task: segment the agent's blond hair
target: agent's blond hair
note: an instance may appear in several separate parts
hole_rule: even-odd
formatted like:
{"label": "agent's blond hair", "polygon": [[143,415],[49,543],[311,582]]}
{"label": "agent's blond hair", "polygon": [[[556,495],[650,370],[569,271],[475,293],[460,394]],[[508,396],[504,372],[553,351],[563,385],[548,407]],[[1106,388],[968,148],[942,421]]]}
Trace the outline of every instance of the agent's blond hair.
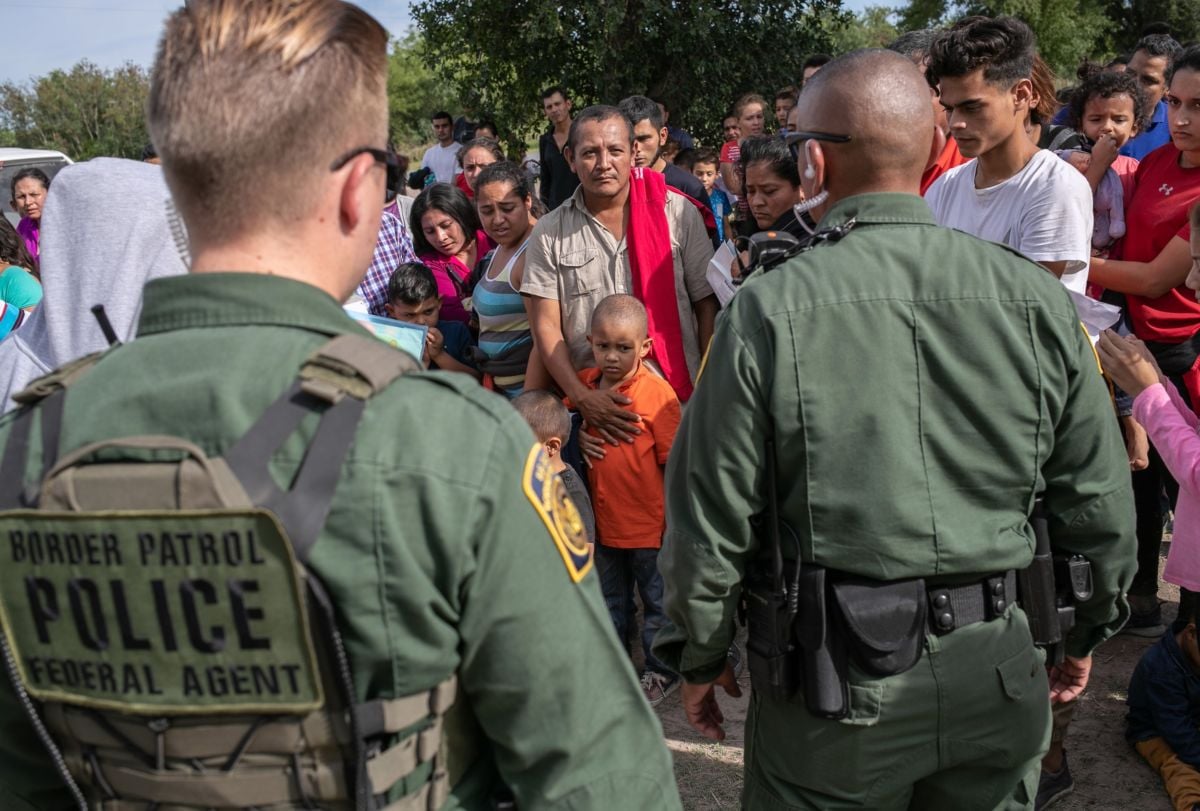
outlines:
{"label": "agent's blond hair", "polygon": [[175,199],[193,236],[211,238],[231,237],[269,225],[289,225],[311,212],[319,184],[339,155],[359,146],[385,147],[387,132],[387,33],[379,23],[359,7],[337,0],[191,0],[168,19],[152,73],[147,113],[149,131]]}

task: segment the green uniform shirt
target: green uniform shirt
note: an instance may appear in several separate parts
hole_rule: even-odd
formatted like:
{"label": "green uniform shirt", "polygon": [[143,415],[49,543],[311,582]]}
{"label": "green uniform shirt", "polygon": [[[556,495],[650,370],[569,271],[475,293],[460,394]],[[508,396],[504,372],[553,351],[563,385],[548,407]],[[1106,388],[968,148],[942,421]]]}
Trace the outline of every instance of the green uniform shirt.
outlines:
{"label": "green uniform shirt", "polygon": [[[407,374],[369,402],[341,475],[328,521],[308,560],[336,605],[360,700],[424,692],[456,671],[470,709],[468,730],[450,738],[450,771],[457,777],[447,809],[486,809],[500,780],[512,788],[521,809],[674,809],[679,802],[660,726],[648,707],[602,603],[595,575],[573,568],[525,490],[526,466],[535,443],[527,426],[505,401],[458,374]],[[137,340],[109,354],[67,393],[61,454],[102,438],[163,433],[187,438],[213,457],[225,451],[292,382],[306,357],[335,334],[361,331],[333,299],[309,285],[261,275],[219,274],[160,279],[147,285]],[[7,809],[65,807],[70,801],[4,679],[0,688],[0,806]],[[276,481],[290,481],[315,426],[315,415],[284,446],[271,465]],[[454,753],[474,750],[474,761],[455,764]],[[12,415],[0,423],[0,446],[7,439]],[[32,481],[41,460],[32,452],[27,477]]]}
{"label": "green uniform shirt", "polygon": [[699,386],[686,412],[667,468],[667,534],[660,557],[670,624],[659,633],[656,651],[693,682],[713,679],[724,662],[745,566],[762,551],[748,519],[766,509],[765,441],[776,441],[779,513],[800,537],[802,560],[884,581],[921,576],[959,580],[1029,565],[1035,541],[1026,521],[1037,493],[1044,492],[1054,550],[1085,554],[1093,563],[1095,596],[1079,607],[1067,653],[1082,657],[1121,626],[1129,612],[1122,596],[1135,570],[1133,508],[1126,455],[1098,363],[1065,290],[1048,271],[1002,246],[936,226],[924,201],[908,194],[870,194],[839,201],[821,222],[822,230],[855,219],[856,225],[841,241],[821,245],[747,281],[719,323]]}

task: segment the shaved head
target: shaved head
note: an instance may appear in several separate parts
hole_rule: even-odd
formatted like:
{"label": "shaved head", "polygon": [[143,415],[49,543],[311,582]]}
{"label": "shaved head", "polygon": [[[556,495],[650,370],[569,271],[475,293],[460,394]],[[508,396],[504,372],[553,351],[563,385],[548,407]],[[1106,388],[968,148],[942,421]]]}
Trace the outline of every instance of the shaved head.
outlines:
{"label": "shaved head", "polygon": [[935,125],[929,86],[918,68],[903,55],[882,49],[857,50],[833,60],[807,82],[799,99],[798,129],[851,136],[850,142],[842,144],[820,143],[827,162],[826,185],[834,199],[872,191],[909,191],[916,193],[931,150]]}
{"label": "shaved head", "polygon": [[648,331],[648,319],[645,307],[638,299],[630,295],[622,294],[615,294],[605,298],[598,304],[593,312],[591,323],[594,331],[600,324],[609,329],[618,325],[631,327],[637,331],[640,336],[645,337]]}

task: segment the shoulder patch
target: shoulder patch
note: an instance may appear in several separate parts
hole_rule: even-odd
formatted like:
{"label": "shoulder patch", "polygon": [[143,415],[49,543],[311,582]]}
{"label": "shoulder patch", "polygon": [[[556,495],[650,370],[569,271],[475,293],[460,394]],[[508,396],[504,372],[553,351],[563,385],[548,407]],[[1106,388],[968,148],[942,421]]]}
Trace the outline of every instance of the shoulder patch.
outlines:
{"label": "shoulder patch", "polygon": [[583,522],[561,479],[553,470],[543,448],[536,444],[531,450],[526,463],[522,479],[523,490],[543,521],[563,560],[572,581],[578,583],[592,569],[593,562]]}

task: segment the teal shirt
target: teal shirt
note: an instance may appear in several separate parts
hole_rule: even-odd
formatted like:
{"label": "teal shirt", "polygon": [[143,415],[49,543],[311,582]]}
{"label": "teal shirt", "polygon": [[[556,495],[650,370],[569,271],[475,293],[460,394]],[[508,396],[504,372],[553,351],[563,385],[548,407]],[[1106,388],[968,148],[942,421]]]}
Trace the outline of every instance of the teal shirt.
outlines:
{"label": "teal shirt", "polygon": [[6,303],[21,309],[31,308],[39,304],[42,298],[42,287],[35,277],[27,271],[17,266],[10,266],[0,274],[0,300]]}
{"label": "teal shirt", "polygon": [[[536,443],[526,424],[506,402],[459,374],[431,372],[407,374],[369,402],[341,474],[330,515],[309,559],[336,605],[360,700],[422,693],[456,671],[469,709],[467,721],[448,737],[452,794],[446,809],[491,809],[491,795],[501,781],[510,786],[521,809],[678,809],[680,805],[661,728],[644,699],[629,661],[616,638],[590,568],[576,583],[552,534],[525,491],[526,464]],[[104,438],[164,433],[189,439],[213,457],[224,452],[291,383],[305,358],[333,335],[361,331],[333,299],[309,285],[264,275],[212,274],[156,280],[147,285],[137,339],[109,353],[68,392],[61,453]],[[63,808],[70,803],[4,679],[0,685],[0,807],[7,809]],[[271,462],[276,481],[290,481],[314,427],[307,421]],[[0,420],[0,445],[5,444],[12,420]],[[39,452],[33,452],[26,477],[40,469]]]}
{"label": "teal shirt", "polygon": [[839,242],[822,244],[765,274],[749,278],[719,321],[703,375],[683,417],[667,469],[667,533],[658,563],[665,579],[668,626],[658,635],[656,651],[693,681],[713,679],[724,662],[745,564],[763,552],[748,519],[766,510],[765,441],[775,439],[780,516],[798,533],[803,560],[880,580],[926,577],[959,580],[1029,565],[1034,542],[1027,520],[1036,494],[1044,492],[1055,552],[1083,553],[1094,562],[1095,594],[1079,607],[1067,653],[1081,657],[1121,627],[1129,612],[1122,595],[1135,570],[1133,511],[1128,465],[1108,392],[1071,300],[1059,282],[1044,269],[1007,248],[937,226],[923,200],[915,195],[870,194],[839,201],[820,222],[823,230],[855,218],[856,226]]}

